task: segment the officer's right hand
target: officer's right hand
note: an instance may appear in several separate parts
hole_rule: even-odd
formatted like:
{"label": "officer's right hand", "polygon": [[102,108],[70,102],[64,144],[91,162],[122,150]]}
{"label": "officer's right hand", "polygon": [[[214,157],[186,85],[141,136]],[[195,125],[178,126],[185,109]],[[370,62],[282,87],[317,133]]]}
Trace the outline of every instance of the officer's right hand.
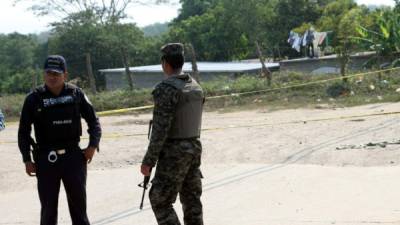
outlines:
{"label": "officer's right hand", "polygon": [[27,162],[25,163],[26,173],[30,176],[36,176],[36,165],[32,162]]}

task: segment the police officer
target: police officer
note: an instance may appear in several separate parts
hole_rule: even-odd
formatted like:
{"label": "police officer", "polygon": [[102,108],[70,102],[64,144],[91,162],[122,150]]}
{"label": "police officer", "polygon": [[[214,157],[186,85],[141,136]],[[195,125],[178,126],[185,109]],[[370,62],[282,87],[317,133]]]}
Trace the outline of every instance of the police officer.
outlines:
{"label": "police officer", "polygon": [[178,192],[183,208],[185,225],[202,225],[203,221],[202,204],[200,199],[202,192],[200,165],[202,148],[200,140],[201,121],[204,98],[203,92],[200,86],[190,75],[181,73],[184,62],[184,58],[183,45],[179,43],[172,43],[166,45],[161,48],[162,58],[162,67],[165,75],[165,79],[157,85],[152,93],[154,101],[153,124],[150,143],[141,165],[141,173],[145,176],[149,176],[152,168],[157,164],[156,170],[149,196],[152,208],[159,225],[179,225],[180,223],[174,210],[172,205],[176,200]]}
{"label": "police officer", "polygon": [[5,125],[4,114],[3,116],[1,109],[0,111],[0,131],[4,130],[5,129]]}
{"label": "police officer", "polygon": [[[26,97],[21,114],[18,136],[18,143],[26,169],[26,173],[30,176],[36,176],[41,208],[41,225],[57,225],[57,211],[60,183],[62,180],[67,196],[69,209],[73,225],[89,225],[86,209],[86,187],[87,165],[91,160],[99,144],[101,133],[99,121],[90,102],[81,89],[65,82],[67,77],[67,68],[65,59],[58,55],[47,56],[44,67],[44,85],[37,88]],[[82,151],[79,145],[81,133],[81,116],[85,119],[88,125],[89,145]],[[32,123],[35,131],[36,145],[30,135]],[[32,153],[34,161],[31,160],[30,145],[37,146]]]}

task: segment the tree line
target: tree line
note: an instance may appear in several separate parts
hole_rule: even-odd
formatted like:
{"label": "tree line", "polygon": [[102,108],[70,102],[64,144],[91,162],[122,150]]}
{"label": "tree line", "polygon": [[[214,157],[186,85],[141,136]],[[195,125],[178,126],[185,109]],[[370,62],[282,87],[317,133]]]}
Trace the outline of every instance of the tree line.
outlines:
{"label": "tree line", "polygon": [[[66,0],[50,1],[36,0],[31,2],[33,11],[38,15],[44,15],[50,13],[60,15],[60,20],[51,24],[49,33],[24,35],[18,33],[0,34],[0,93],[16,93],[29,91],[35,82],[40,82],[42,64],[47,54],[60,54],[66,57],[70,78],[77,80],[84,87],[91,88],[93,92],[104,89],[104,78],[97,72],[99,69],[125,67],[159,63],[159,47],[167,42],[181,42],[191,44],[195,50],[197,60],[216,61],[224,61],[259,58],[255,42],[265,57],[277,60],[287,58],[300,57],[301,53],[296,52],[287,42],[290,30],[303,33],[312,26],[318,31],[331,31],[333,35],[331,43],[332,52],[339,54],[343,60],[343,72],[352,52],[367,50],[373,50],[379,53],[371,65],[379,65],[383,57],[389,57],[396,63],[397,52],[400,48],[400,5],[398,0],[394,8],[384,7],[375,8],[358,5],[352,0],[179,0],[182,6],[177,17],[169,23],[167,28],[160,24],[152,28],[152,35],[147,35],[135,23],[126,23],[126,9],[139,3],[168,4],[168,0],[85,1],[81,0]],[[134,88],[134,75],[127,69],[127,76],[132,88]],[[154,36],[158,29],[161,33]]]}

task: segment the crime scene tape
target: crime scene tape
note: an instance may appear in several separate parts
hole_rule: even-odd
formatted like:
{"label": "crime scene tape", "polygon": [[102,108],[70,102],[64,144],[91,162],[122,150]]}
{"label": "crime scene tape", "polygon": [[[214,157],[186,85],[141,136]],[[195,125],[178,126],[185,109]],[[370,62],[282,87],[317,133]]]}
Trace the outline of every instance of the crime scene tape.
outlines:
{"label": "crime scene tape", "polygon": [[[319,122],[326,121],[341,120],[359,118],[374,117],[400,114],[400,111],[395,111],[391,112],[387,112],[377,113],[358,115],[343,116],[323,118],[307,120],[296,120],[283,122],[273,123],[261,123],[245,125],[232,125],[223,127],[219,127],[203,128],[202,130],[203,132],[212,131],[231,129],[240,128],[263,127],[270,126],[274,126],[294,124],[304,124],[312,122]],[[102,139],[116,139],[130,137],[137,137],[146,136],[149,134],[145,133],[123,134],[114,133],[116,134],[106,134],[102,135]],[[16,141],[0,141],[0,144],[12,144],[17,143]],[[82,137],[82,139],[88,139],[88,137]]]}
{"label": "crime scene tape", "polygon": [[[302,87],[310,85],[329,82],[329,81],[340,80],[346,78],[358,77],[363,76],[382,73],[391,71],[400,70],[400,67],[395,67],[395,68],[373,71],[363,73],[359,73],[345,76],[340,76],[333,78],[322,80],[310,82],[302,83],[303,84],[288,85],[283,87],[271,88],[254,91],[243,92],[226,94],[227,95],[212,96],[206,97],[206,100],[231,97],[237,97],[243,95],[262,93],[275,91],[287,89],[298,87]],[[151,105],[147,105],[145,106],[141,106],[137,107],[127,108],[112,110],[102,111],[97,113],[98,116],[106,116],[130,112],[139,111],[147,109],[151,109],[155,106]],[[18,122],[10,122],[5,125],[15,124]]]}
{"label": "crime scene tape", "polygon": [[207,97],[206,99],[213,99],[229,97],[236,97],[242,95],[253,94],[267,92],[275,91],[280,90],[306,86],[316,84],[325,83],[330,81],[339,80],[346,78],[358,77],[363,76],[374,74],[378,74],[379,73],[392,71],[400,69],[400,67],[396,67],[396,68],[387,69],[383,70],[367,72],[363,73],[354,74],[345,76],[341,76],[333,78],[322,80],[310,82],[308,82],[300,84],[290,85],[282,87],[273,88],[254,91],[243,92],[239,93],[233,93],[224,95]]}
{"label": "crime scene tape", "polygon": [[[230,97],[235,97],[243,95],[253,94],[260,93],[275,91],[287,89],[306,86],[316,84],[330,82],[328,81],[340,80],[344,78],[349,78],[369,75],[373,74],[377,74],[385,72],[395,71],[396,70],[400,70],[400,67],[395,67],[397,68],[393,68],[381,70],[355,74],[344,76],[340,76],[333,78],[322,80],[310,82],[308,82],[300,84],[290,85],[282,87],[272,88],[246,92],[234,93],[223,95],[206,97],[206,101],[207,100]],[[147,105],[149,106],[144,106],[124,109],[112,110],[108,111],[104,111],[97,113],[99,116],[114,115],[112,114],[124,113],[133,111],[137,111],[145,109],[149,109],[153,108],[153,105]]]}
{"label": "crime scene tape", "polygon": [[136,107],[121,109],[112,110],[99,112],[96,114],[99,116],[104,116],[116,114],[124,113],[132,111],[137,111],[141,110],[150,109],[154,107],[153,105],[148,105],[146,106]]}

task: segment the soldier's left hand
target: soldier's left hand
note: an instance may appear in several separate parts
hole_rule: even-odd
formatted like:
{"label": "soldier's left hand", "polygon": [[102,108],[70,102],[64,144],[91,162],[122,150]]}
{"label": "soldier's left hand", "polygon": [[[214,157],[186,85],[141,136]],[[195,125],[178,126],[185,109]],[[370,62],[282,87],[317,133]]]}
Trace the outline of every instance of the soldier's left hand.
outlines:
{"label": "soldier's left hand", "polygon": [[88,164],[89,163],[91,162],[96,150],[96,147],[89,146],[89,147],[85,149],[84,154]]}

